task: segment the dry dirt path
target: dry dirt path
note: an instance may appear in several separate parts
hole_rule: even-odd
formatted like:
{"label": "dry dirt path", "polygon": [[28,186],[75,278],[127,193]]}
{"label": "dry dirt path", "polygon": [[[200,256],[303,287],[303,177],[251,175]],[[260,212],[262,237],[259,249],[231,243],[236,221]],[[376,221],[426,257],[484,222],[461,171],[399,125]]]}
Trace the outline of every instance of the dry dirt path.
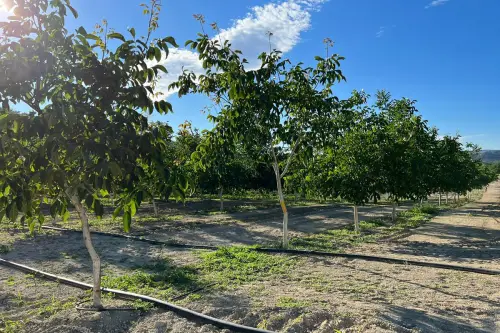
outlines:
{"label": "dry dirt path", "polygon": [[500,269],[500,182],[492,183],[481,199],[476,202],[470,203],[460,208],[442,213],[420,228],[413,230],[409,236],[392,243],[371,245],[367,244],[352,251],[365,253],[387,255],[416,260],[426,260],[450,262],[493,269]]}

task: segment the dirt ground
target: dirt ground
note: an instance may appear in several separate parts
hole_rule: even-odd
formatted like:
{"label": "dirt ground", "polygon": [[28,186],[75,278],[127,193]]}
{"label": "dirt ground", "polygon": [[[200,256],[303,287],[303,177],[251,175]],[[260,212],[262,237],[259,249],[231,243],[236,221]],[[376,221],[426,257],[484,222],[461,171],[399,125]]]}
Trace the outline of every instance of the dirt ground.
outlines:
{"label": "dirt ground", "polygon": [[[272,331],[292,333],[373,332],[500,332],[500,277],[453,271],[356,260],[294,257],[295,264],[286,275],[273,276],[244,283],[230,283],[224,289],[217,286],[201,292],[201,298],[180,302],[184,306],[209,315],[255,327],[262,327]],[[210,325],[200,325],[159,308],[145,312],[121,311],[98,313],[77,311],[74,307],[87,293],[50,282],[45,282],[0,266],[0,320],[14,322],[34,317],[25,327],[11,332],[177,332],[224,332]],[[366,253],[420,260],[440,261],[500,270],[500,182],[491,185],[480,201],[442,214],[405,237],[389,242],[363,245],[351,250],[357,253]],[[50,232],[31,239],[13,231],[1,235],[13,242],[13,250],[0,257],[90,283],[90,261],[79,235]],[[249,213],[233,213],[229,219],[237,222],[211,224],[186,228],[174,226],[163,231],[154,230],[154,237],[217,244],[237,243],[273,240],[279,237],[281,225],[279,215],[266,214],[248,219]],[[104,274],[124,275],[136,267],[161,258],[168,258],[173,265],[184,265],[199,260],[195,252],[147,245],[136,242],[102,236],[94,236],[94,242],[102,257]],[[301,208],[292,209],[290,227],[294,233],[299,234],[351,223],[349,207],[305,207],[304,217],[298,217]],[[390,207],[375,206],[363,208],[362,218],[390,212]],[[105,298],[106,306],[126,306],[123,302]],[[42,312],[36,302],[47,303]],[[217,221],[221,216],[209,216]]]}
{"label": "dirt ground", "polygon": [[[196,209],[201,207],[197,202],[195,206],[181,207],[170,204],[166,205],[160,205],[160,212],[164,219],[157,222],[139,223],[133,223],[131,233],[135,235],[153,237],[158,240],[211,245],[230,245],[273,244],[281,242],[283,216],[280,208],[269,208],[240,212],[226,213],[196,214]],[[353,208],[347,205],[337,204],[316,204],[307,206],[289,207],[289,237],[298,237],[313,233],[317,233],[333,229],[339,229],[353,223]],[[392,206],[384,204],[359,207],[359,220],[361,221],[389,216],[392,211]],[[115,223],[103,230],[119,233],[123,232],[119,223]],[[397,211],[404,211],[413,205],[408,202],[397,207]],[[142,213],[147,212],[151,215],[152,208],[147,204],[141,207]],[[66,227],[61,222],[59,226]],[[206,203],[203,207],[207,207]]]}

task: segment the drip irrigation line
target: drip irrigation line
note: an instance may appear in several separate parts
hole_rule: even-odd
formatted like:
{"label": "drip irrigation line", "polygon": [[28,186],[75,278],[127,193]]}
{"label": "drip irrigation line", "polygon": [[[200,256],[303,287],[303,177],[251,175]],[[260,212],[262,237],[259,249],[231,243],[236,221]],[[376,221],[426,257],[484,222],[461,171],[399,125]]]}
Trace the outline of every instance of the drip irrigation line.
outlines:
{"label": "drip irrigation line", "polygon": [[[457,265],[432,262],[420,261],[385,257],[357,254],[339,253],[308,250],[269,248],[260,248],[250,248],[251,250],[264,253],[285,254],[292,254],[302,256],[314,256],[340,258],[354,259],[377,262],[406,265],[425,267],[461,271],[489,275],[500,275],[500,270],[492,270],[488,269]],[[145,242],[150,244],[189,249],[196,249],[216,250],[221,247],[215,246],[191,244],[187,244],[172,242],[160,241],[147,238],[134,236],[117,234],[104,232],[92,231],[93,234],[126,239],[137,241]],[[81,231],[70,229],[46,226],[42,226],[43,229],[55,230],[63,232],[74,232],[79,233]]]}
{"label": "drip irrigation line", "polygon": [[[102,292],[112,293],[118,298],[126,300],[140,300],[154,304],[160,307],[165,308],[185,318],[200,322],[207,324],[211,324],[222,329],[229,329],[234,332],[249,333],[275,333],[271,331],[245,326],[209,316],[194,311],[168,302],[144,295],[113,289],[105,288],[101,288]],[[92,285],[68,278],[49,273],[24,265],[3,259],[0,258],[0,265],[15,269],[23,272],[30,273],[42,278],[84,290],[88,290],[92,289]]]}

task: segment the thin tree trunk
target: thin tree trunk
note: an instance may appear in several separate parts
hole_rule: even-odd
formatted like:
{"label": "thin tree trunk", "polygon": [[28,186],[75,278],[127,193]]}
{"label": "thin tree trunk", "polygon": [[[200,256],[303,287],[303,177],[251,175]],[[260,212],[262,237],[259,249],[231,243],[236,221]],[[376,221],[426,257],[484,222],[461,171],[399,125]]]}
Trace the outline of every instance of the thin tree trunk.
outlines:
{"label": "thin tree trunk", "polygon": [[396,206],[397,202],[395,201],[393,201],[392,208],[392,219],[393,223],[396,222]]}
{"label": "thin tree trunk", "polygon": [[155,218],[156,216],[157,218],[159,214],[158,213],[158,208],[156,203],[153,197],[152,199],[152,203],[154,211]]}
{"label": "thin tree trunk", "polygon": [[439,192],[438,202],[438,206],[441,206],[441,192]]}
{"label": "thin tree trunk", "polygon": [[358,206],[354,205],[353,209],[354,211],[354,224],[355,232],[358,233],[360,232],[359,221],[358,210]]}
{"label": "thin tree trunk", "polygon": [[84,242],[87,249],[92,260],[93,268],[93,306],[99,309],[103,308],[101,298],[101,265],[100,258],[93,246],[90,233],[87,213],[85,208],[80,201],[76,195],[72,195],[70,198],[71,201],[78,213],[80,217],[82,224],[82,229]]}
{"label": "thin tree trunk", "polygon": [[446,204],[448,204],[448,192],[446,192]]}
{"label": "thin tree trunk", "polygon": [[288,212],[286,206],[282,189],[281,179],[278,174],[277,177],[277,186],[279,199],[283,214],[283,246],[285,249],[288,248],[288,243],[289,245],[288,238]]}
{"label": "thin tree trunk", "polygon": [[289,244],[288,235],[288,212],[286,206],[282,189],[281,176],[279,171],[279,167],[273,150],[273,155],[275,160],[273,163],[273,168],[275,172],[276,181],[280,205],[282,209],[283,215],[283,237],[282,244],[283,248],[287,249]]}
{"label": "thin tree trunk", "polygon": [[220,186],[219,192],[220,206],[220,211],[221,213],[224,209],[223,194],[223,186]]}

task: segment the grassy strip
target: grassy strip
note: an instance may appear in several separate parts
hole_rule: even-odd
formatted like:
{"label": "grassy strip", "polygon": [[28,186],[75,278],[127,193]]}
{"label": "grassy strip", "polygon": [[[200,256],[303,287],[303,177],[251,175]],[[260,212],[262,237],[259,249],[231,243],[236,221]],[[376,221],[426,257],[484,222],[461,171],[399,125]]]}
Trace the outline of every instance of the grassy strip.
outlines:
{"label": "grassy strip", "polygon": [[360,221],[360,233],[355,233],[353,224],[341,229],[330,230],[322,233],[313,234],[309,236],[292,238],[290,242],[291,247],[297,249],[324,251],[333,251],[338,252],[365,243],[374,243],[389,238],[396,237],[404,232],[418,227],[424,224],[441,212],[450,209],[458,207],[468,202],[467,200],[455,203],[455,202],[439,207],[437,205],[429,204],[414,206],[412,209],[398,213],[396,221],[394,224],[390,218],[382,218],[365,221]]}
{"label": "grassy strip", "polygon": [[[239,285],[286,274],[297,262],[294,258],[288,256],[274,255],[255,252],[251,247],[223,247],[215,251],[197,253],[200,260],[194,264],[183,266],[177,266],[167,259],[159,260],[153,264],[137,267],[132,273],[118,276],[108,275],[104,276],[102,281],[103,287],[118,289],[164,299],[170,300],[175,297],[206,286],[211,285],[210,289],[217,288],[227,289]],[[198,293],[192,293],[186,300],[193,300],[202,296]],[[212,287],[215,282],[218,287]]]}

